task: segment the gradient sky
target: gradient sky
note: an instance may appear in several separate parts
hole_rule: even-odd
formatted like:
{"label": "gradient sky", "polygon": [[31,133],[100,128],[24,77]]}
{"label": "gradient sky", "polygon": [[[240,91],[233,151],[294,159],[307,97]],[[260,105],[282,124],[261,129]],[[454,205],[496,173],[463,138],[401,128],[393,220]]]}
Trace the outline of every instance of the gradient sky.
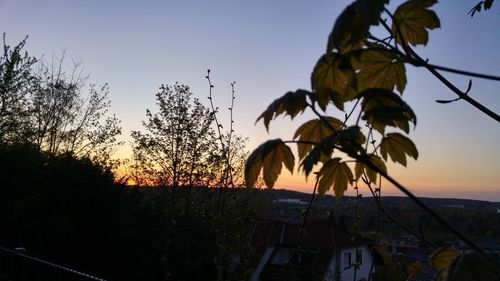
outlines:
{"label": "gradient sky", "polygon": [[[291,122],[287,119],[272,123],[269,135],[261,123],[254,125],[256,117],[276,98],[291,90],[310,88],[310,73],[317,60],[325,50],[327,37],[338,14],[348,5],[350,1],[188,1],[167,1],[85,0],[78,1],[56,0],[0,0],[0,32],[7,32],[7,43],[14,45],[28,35],[27,49],[32,56],[58,56],[65,48],[70,57],[82,63],[92,82],[110,84],[113,111],[122,120],[124,140],[129,141],[130,131],[141,129],[140,123],[145,117],[146,108],[154,109],[154,94],[160,85],[178,82],[190,85],[193,92],[204,102],[209,91],[204,77],[207,68],[212,69],[215,102],[224,110],[230,102],[230,82],[236,81],[235,123],[237,132],[251,138],[247,148],[251,150],[267,139],[279,137],[290,139],[300,122]],[[418,161],[410,161],[407,168],[389,165],[389,173],[420,196],[457,197],[500,201],[500,125],[463,101],[445,105],[435,103],[434,99],[450,99],[456,97],[425,70],[407,67],[408,84],[403,98],[412,106],[418,117],[417,128],[410,133],[420,152]],[[442,28],[431,32],[428,47],[417,49],[423,58],[429,58],[431,63],[479,72],[500,75],[500,3],[495,3],[492,10],[478,14],[472,20],[466,13],[477,1],[448,1],[439,2],[435,8],[441,20]],[[496,112],[500,112],[500,83],[474,78],[470,95]],[[306,183],[301,175],[290,176],[284,172],[276,186],[311,192],[314,182],[310,180]],[[460,88],[467,88],[468,78],[449,74],[444,74]],[[130,149],[126,146],[119,150],[118,156],[127,158]],[[399,194],[386,184],[386,194]],[[401,1],[392,1],[391,10]],[[328,113],[343,117],[332,109]]]}

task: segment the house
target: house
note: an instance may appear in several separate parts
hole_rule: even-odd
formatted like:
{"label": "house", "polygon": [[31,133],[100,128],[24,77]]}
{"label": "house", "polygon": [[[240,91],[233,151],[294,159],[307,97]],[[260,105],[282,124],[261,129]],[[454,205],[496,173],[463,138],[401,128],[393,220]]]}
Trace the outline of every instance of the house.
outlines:
{"label": "house", "polygon": [[260,258],[256,262],[255,269],[250,280],[255,281],[290,280],[311,280],[315,281],[326,280],[359,280],[363,278],[367,279],[372,272],[372,257],[368,239],[348,232],[344,227],[337,225],[330,220],[309,219],[301,234],[301,225],[297,224],[274,220],[262,220],[256,221],[251,234],[252,242],[256,247],[256,252]]}
{"label": "house", "polygon": [[427,281],[436,280],[438,273],[435,269],[431,267],[428,261],[431,254],[433,250],[415,247],[407,246],[392,246],[393,257],[397,262],[397,263],[401,265],[403,269],[407,269],[411,263],[419,262],[420,269],[414,274],[409,274],[406,279],[408,281]]}

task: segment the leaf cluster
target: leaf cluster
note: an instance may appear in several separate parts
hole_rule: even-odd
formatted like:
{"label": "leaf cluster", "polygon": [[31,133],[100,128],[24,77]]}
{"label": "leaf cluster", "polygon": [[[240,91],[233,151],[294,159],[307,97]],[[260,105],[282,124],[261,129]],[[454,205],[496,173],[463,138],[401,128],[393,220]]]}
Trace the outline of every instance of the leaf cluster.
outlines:
{"label": "leaf cluster", "polygon": [[[350,185],[354,185],[357,189],[359,180],[366,185],[376,199],[380,196],[380,182],[376,186],[378,178],[385,177],[450,230],[478,252],[459,254],[450,250],[437,251],[430,259],[431,265],[439,271],[441,280],[472,280],[479,275],[481,280],[492,280],[500,275],[494,275],[490,269],[480,272],[485,265],[492,266],[485,253],[478,255],[480,248],[453,227],[387,174],[387,164],[390,160],[406,167],[409,158],[417,159],[419,154],[416,146],[408,135],[412,126],[416,126],[417,118],[411,107],[402,98],[407,84],[406,65],[424,67],[457,95],[493,118],[499,120],[498,115],[470,98],[466,93],[460,91],[435,70],[439,68],[462,74],[466,72],[431,65],[412,49],[416,46],[426,46],[429,41],[429,31],[441,27],[440,19],[432,9],[437,0],[408,0],[401,4],[391,13],[387,7],[388,0],[355,0],[343,10],[337,19],[329,36],[325,53],[319,58],[311,74],[311,90],[300,90],[289,92],[277,99],[256,120],[263,119],[266,130],[274,118],[283,115],[293,118],[309,109],[317,118],[308,121],[299,126],[291,140],[271,140],[258,147],[248,158],[245,170],[246,185],[251,189],[262,171],[267,186],[273,188],[284,164],[289,171],[293,172],[295,157],[289,145],[296,144],[300,171],[304,173],[306,178],[315,170],[320,195],[332,190],[337,198],[341,198]],[[396,266],[391,267],[390,254],[379,248],[378,257],[386,266],[376,270],[376,280],[401,280],[406,278]],[[494,1],[481,1],[471,11],[471,16],[482,9],[489,9]],[[342,120],[327,113],[331,106],[346,117]],[[378,38],[373,31],[377,26],[388,34],[385,38]],[[419,264],[413,264],[408,272],[419,271]],[[487,77],[479,74],[470,74],[480,77]]]}
{"label": "leaf cluster", "polygon": [[[414,142],[403,133],[409,134],[411,125],[416,126],[417,118],[412,109],[402,98],[407,82],[405,64],[410,62],[404,51],[411,45],[425,45],[428,41],[428,31],[440,26],[439,18],[431,8],[435,1],[431,0],[409,0],[397,7],[393,15],[385,8],[389,1],[379,0],[372,1],[358,0],[350,4],[338,17],[329,36],[325,54],[320,57],[311,74],[311,91],[300,89],[294,92],[289,92],[274,101],[259,117],[257,121],[262,119],[267,130],[272,120],[281,115],[288,116],[292,119],[308,109],[318,117],[301,124],[290,141],[272,140],[258,147],[248,159],[245,171],[247,186],[252,188],[262,170],[267,187],[272,187],[280,174],[283,162],[292,173],[295,159],[288,144],[296,143],[300,170],[307,176],[316,168],[319,181],[319,189],[320,195],[332,189],[339,198],[351,184],[360,179],[376,182],[377,174],[386,172],[386,161],[391,160],[402,165],[407,166],[407,157],[418,159],[418,152]],[[371,28],[378,25],[385,25],[390,38],[382,40],[375,38],[371,33]],[[325,113],[331,105],[346,115],[344,121]],[[386,14],[393,20],[389,25],[382,15]]]}

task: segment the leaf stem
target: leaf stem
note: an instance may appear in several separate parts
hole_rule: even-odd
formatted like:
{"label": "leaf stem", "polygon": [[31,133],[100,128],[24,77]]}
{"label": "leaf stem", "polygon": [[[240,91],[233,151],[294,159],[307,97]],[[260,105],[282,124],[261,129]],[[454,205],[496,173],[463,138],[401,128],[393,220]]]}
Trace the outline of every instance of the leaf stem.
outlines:
{"label": "leaf stem", "polygon": [[367,186],[371,193],[374,199],[374,200],[378,207],[379,211],[383,213],[390,221],[396,224],[407,232],[411,234],[435,248],[439,248],[438,247],[435,243],[431,241],[426,239],[423,235],[420,235],[412,230],[408,227],[402,223],[398,221],[393,217],[384,209],[380,200],[379,196],[377,196],[371,185],[371,181],[370,183],[366,178],[366,174],[363,180]]}
{"label": "leaf stem", "polygon": [[492,75],[479,73],[475,72],[466,71],[458,69],[451,68],[428,63],[426,64],[435,69],[448,72],[462,75],[475,77],[489,80],[500,81],[500,76],[496,76]]}
{"label": "leaf stem", "polygon": [[498,122],[500,122],[500,116],[477,101],[461,91],[443,76],[432,66],[426,63],[425,63],[424,67],[430,72],[439,80],[444,84],[457,95],[462,99],[469,103],[478,109]]}
{"label": "leaf stem", "polygon": [[[323,115],[320,114],[312,104],[308,103],[307,104],[312,110],[320,119],[322,121],[333,131],[331,132],[336,132],[336,129],[325,119]],[[345,125],[345,121],[343,125],[344,127]]]}
{"label": "leaf stem", "polygon": [[370,168],[375,171],[381,175],[395,186],[416,204],[425,211],[432,217],[439,221],[442,225],[459,238],[464,242],[472,249],[474,250],[493,265],[498,266],[497,262],[472,240],[453,226],[433,210],[424,203],[421,200],[405,187],[371,162],[366,156],[360,156],[357,160],[361,161]]}
{"label": "leaf stem", "polygon": [[[393,23],[396,27],[398,34],[401,38],[401,44],[406,54],[403,54],[409,63],[417,67],[424,67],[430,72],[439,80],[457,95],[464,100],[498,122],[500,122],[500,116],[477,101],[461,91],[437,71],[435,66],[430,64],[419,56],[408,44],[406,44],[400,30],[398,23],[394,21],[394,17],[388,10],[384,8],[384,10],[389,16],[392,19]],[[391,34],[391,30],[385,21],[381,20],[381,22],[385,29]],[[438,66],[441,70],[446,71],[451,71],[451,68],[444,68]],[[479,75],[478,73],[468,73],[468,75],[472,74]],[[490,78],[500,78],[500,77],[491,76]]]}
{"label": "leaf stem", "polygon": [[282,275],[281,279],[282,281],[287,280],[287,275],[291,262],[291,260],[295,254],[302,241],[304,232],[305,232],[306,220],[307,222],[308,215],[313,203],[319,180],[319,176],[317,176],[317,177],[309,203],[305,212],[301,227],[299,231],[299,236],[296,243],[291,255],[289,256],[289,260]]}
{"label": "leaf stem", "polygon": [[347,114],[343,123],[343,126],[344,128],[348,120],[351,116],[358,105],[361,99],[357,99],[356,102],[353,107],[349,113],[350,114]]}

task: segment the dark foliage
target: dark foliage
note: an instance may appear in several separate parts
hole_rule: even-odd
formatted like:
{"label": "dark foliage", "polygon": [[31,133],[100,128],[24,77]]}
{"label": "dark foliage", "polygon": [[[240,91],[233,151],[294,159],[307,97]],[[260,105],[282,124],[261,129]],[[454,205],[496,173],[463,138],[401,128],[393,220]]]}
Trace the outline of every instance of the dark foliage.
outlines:
{"label": "dark foliage", "polygon": [[134,190],[129,190],[113,184],[112,174],[86,159],[77,159],[70,155],[52,156],[42,153],[30,146],[5,146],[0,148],[0,218],[0,242],[2,246],[10,248],[21,246],[28,248],[28,254],[36,256],[89,273],[114,280],[157,280],[160,271],[158,267],[159,253],[146,235],[153,223],[152,216],[147,216],[142,207],[142,195]]}
{"label": "dark foliage", "polygon": [[[197,188],[195,194],[191,199],[197,212],[179,215],[175,220],[168,215],[170,208],[166,199],[172,189],[127,187],[113,182],[113,174],[90,160],[77,158],[70,154],[52,155],[42,152],[31,146],[9,145],[0,147],[0,233],[0,245],[7,248],[26,247],[28,255],[37,257],[109,280],[215,280],[216,276],[214,258],[216,254],[214,223],[210,215],[210,205],[202,205],[215,200],[217,192],[206,188]],[[14,271],[37,271],[30,264],[15,262]],[[37,275],[38,280],[53,280],[55,269],[43,268],[45,276]],[[1,265],[5,258],[0,256],[0,274],[8,275]],[[177,200],[186,200],[185,194],[178,193]],[[30,276],[20,280],[30,280]]]}

